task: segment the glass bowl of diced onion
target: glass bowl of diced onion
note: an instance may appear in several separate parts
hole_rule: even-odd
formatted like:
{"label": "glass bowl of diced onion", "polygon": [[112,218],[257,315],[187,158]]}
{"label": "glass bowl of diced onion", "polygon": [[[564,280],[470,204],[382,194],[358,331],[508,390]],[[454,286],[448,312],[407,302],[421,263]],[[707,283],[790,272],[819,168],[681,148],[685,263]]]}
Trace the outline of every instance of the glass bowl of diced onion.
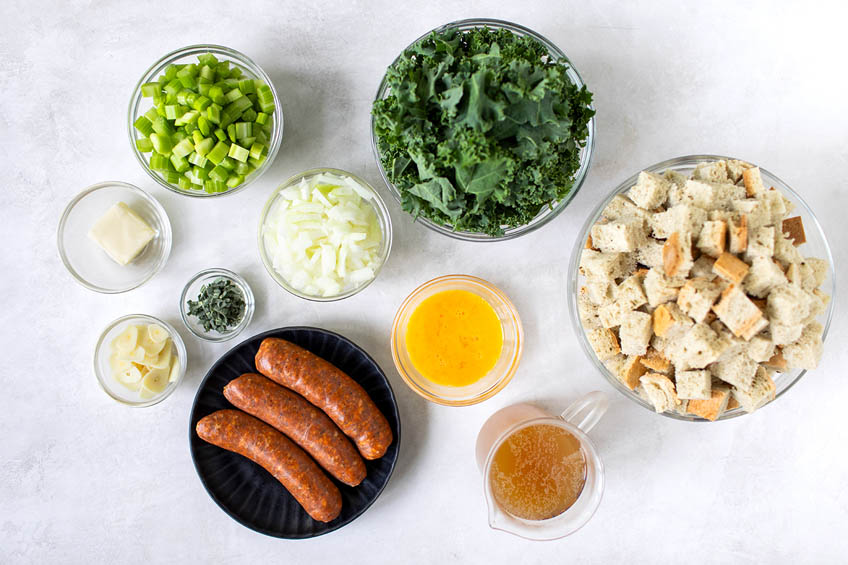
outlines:
{"label": "glass bowl of diced onion", "polygon": [[390,215],[382,198],[370,184],[349,172],[331,168],[316,168],[292,176],[273,192],[263,208],[259,224],[258,245],[261,258],[268,273],[282,288],[298,297],[315,301],[334,301],[349,297],[363,290],[376,278],[389,255],[392,243],[392,227]]}
{"label": "glass bowl of diced onion", "polygon": [[[579,271],[580,259],[591,229],[601,217],[608,204],[617,195],[626,193],[637,182],[638,170],[601,200],[588,216],[572,251],[567,282],[569,307],[573,328],[588,359],[611,385],[631,400],[654,413],[654,409],[650,402],[636,391],[629,389],[596,355],[589,342],[579,312],[579,289],[587,281]],[[825,234],[813,211],[798,193],[774,174],[760,166],[763,181],[767,187],[773,187],[794,205],[793,215],[801,216],[806,232],[806,242],[798,249],[804,257],[817,257],[826,259],[829,265],[827,275],[821,289],[831,296],[825,312],[817,319],[823,326],[823,341],[827,337],[834,311],[835,284],[832,253]],[[641,170],[661,174],[668,170],[689,175],[699,163],[736,159],[735,157],[703,154],[678,157],[661,162]],[[779,372],[772,376],[776,387],[775,399],[783,395],[804,376],[806,370],[792,369],[785,372]],[[683,421],[700,422],[707,421],[693,414],[667,411],[660,415]],[[726,410],[718,416],[717,420],[724,420],[748,414],[740,406]]]}
{"label": "glass bowl of diced onion", "polygon": [[[128,114],[128,132],[131,147],[138,161],[151,178],[161,186],[171,191],[182,195],[194,197],[212,197],[231,194],[244,189],[255,181],[269,168],[277,153],[281,144],[284,126],[283,113],[278,95],[270,78],[258,65],[245,55],[233,49],[219,45],[206,44],[187,46],[168,53],[155,62],[142,76],[136,85],[130,100]],[[165,176],[169,173],[152,170],[150,162],[151,156],[156,152],[140,150],[138,142],[145,137],[133,126],[135,122],[153,107],[153,98],[145,95],[144,86],[158,81],[165,76],[169,67],[193,64],[198,63],[198,56],[212,55],[220,63],[225,64],[232,69],[239,69],[242,73],[243,78],[251,78],[264,82],[270,89],[274,102],[274,111],[269,116],[271,123],[270,133],[262,155],[256,155],[243,179],[240,184],[217,191],[208,191],[201,185],[194,184],[191,188],[185,188],[176,183],[180,174],[173,173],[173,183]]]}

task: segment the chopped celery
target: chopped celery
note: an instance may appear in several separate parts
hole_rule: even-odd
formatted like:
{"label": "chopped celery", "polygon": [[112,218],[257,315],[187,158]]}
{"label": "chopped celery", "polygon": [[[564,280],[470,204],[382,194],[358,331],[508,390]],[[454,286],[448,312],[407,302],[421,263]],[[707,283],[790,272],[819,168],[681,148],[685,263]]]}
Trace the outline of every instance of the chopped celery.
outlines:
{"label": "chopped celery", "polygon": [[227,180],[227,188],[234,188],[240,185],[244,182],[244,177],[239,175],[230,175]]}
{"label": "chopped celery", "polygon": [[248,122],[237,122],[234,124],[235,128],[235,137],[240,140],[247,138],[252,136],[252,123]]}
{"label": "chopped celery", "polygon": [[190,154],[195,148],[193,143],[191,139],[185,138],[180,141],[174,146],[172,150],[173,154],[181,158],[186,156]]}
{"label": "chopped celery", "polygon": [[228,171],[223,166],[219,165],[209,172],[209,179],[220,182],[225,182],[229,175]]}
{"label": "chopped celery", "polygon": [[238,162],[229,157],[225,157],[222,161],[220,165],[229,171],[234,170],[237,163]]}
{"label": "chopped celery", "polygon": [[255,92],[255,82],[251,79],[246,79],[238,81],[239,86],[238,87],[241,92],[246,95]]}
{"label": "chopped celery", "polygon": [[162,173],[166,181],[172,184],[176,184],[181,176],[178,172],[172,171],[166,171]]}
{"label": "chopped celery", "polygon": [[196,110],[201,111],[207,108],[212,102],[208,97],[200,95],[194,102],[191,107]]}
{"label": "chopped celery", "polygon": [[219,86],[215,85],[210,87],[208,95],[207,95],[215,104],[222,105],[226,104],[226,100],[223,89]]}
{"label": "chopped celery", "polygon": [[198,56],[198,62],[203,65],[212,66],[217,66],[218,62],[217,58],[211,53],[205,53]]}
{"label": "chopped celery", "polygon": [[207,119],[211,122],[216,124],[220,124],[221,120],[222,106],[218,105],[217,103],[213,103],[207,107]]}
{"label": "chopped celery", "polygon": [[236,139],[236,128],[234,124],[231,124],[227,126],[227,135],[230,141],[234,143],[235,143]]}
{"label": "chopped celery", "polygon": [[250,158],[256,159],[260,159],[264,153],[265,147],[263,144],[257,142],[252,145],[249,151]]}
{"label": "chopped celery", "polygon": [[197,127],[204,136],[208,136],[210,133],[210,125],[209,121],[202,115],[198,117],[197,123]]}
{"label": "chopped celery", "polygon": [[146,138],[139,138],[135,140],[137,149],[142,153],[148,153],[153,151],[153,147],[152,143],[149,139],[145,137]]}
{"label": "chopped celery", "polygon": [[152,123],[146,116],[139,116],[133,124],[136,130],[146,137],[150,135],[154,131]]}
{"label": "chopped celery", "polygon": [[214,131],[214,135],[221,141],[225,141],[227,139],[227,135],[225,131],[223,129],[219,128]]}
{"label": "chopped celery", "polygon": [[226,102],[229,103],[233,102],[238,99],[244,97],[244,93],[242,93],[239,89],[235,88],[226,93],[225,96]]}
{"label": "chopped celery", "polygon": [[202,167],[195,166],[192,170],[193,175],[198,179],[202,181],[208,179],[209,171]]}
{"label": "chopped celery", "polygon": [[192,183],[190,179],[188,177],[184,176],[180,176],[177,183],[180,188],[184,190],[188,190],[192,189]]}
{"label": "chopped celery", "polygon": [[274,112],[275,106],[273,94],[269,86],[265,84],[263,84],[257,87],[257,98],[262,112],[270,114]]}
{"label": "chopped celery", "polygon": [[195,152],[188,156],[188,160],[191,164],[196,165],[202,168],[207,162],[206,157],[201,155]]}
{"label": "chopped celery", "polygon": [[265,112],[261,112],[256,115],[255,122],[263,125],[267,122],[269,118],[269,114],[263,113]]}
{"label": "chopped celery", "polygon": [[249,150],[233,142],[229,149],[228,156],[231,157],[237,161],[244,163],[247,162],[250,153]]}
{"label": "chopped celery", "polygon": [[208,159],[217,165],[219,165],[227,155],[229,150],[229,144],[224,141],[219,141],[210,152],[206,155],[207,159]]}
{"label": "chopped celery", "polygon": [[195,145],[196,145],[201,142],[204,138],[203,133],[198,130],[194,130],[192,134],[191,138],[194,144]]}
{"label": "chopped celery", "polygon": [[164,155],[169,155],[172,149],[172,144],[170,138],[166,135],[161,135],[157,133],[150,134],[150,140],[156,153]]}
{"label": "chopped celery", "polygon": [[254,122],[258,115],[256,111],[251,107],[243,112],[241,119],[247,122]]}
{"label": "chopped celery", "polygon": [[149,82],[151,83],[146,83],[141,86],[141,91],[142,97],[153,97],[160,92],[160,84],[157,82]]}
{"label": "chopped celery", "polygon": [[205,157],[213,148],[215,144],[214,138],[208,137],[210,138],[205,138],[198,142],[195,146],[195,150],[200,157]]}
{"label": "chopped celery", "polygon": [[174,153],[170,156],[170,160],[174,168],[177,172],[182,173],[189,169],[190,165],[184,156],[179,156]]}
{"label": "chopped celery", "polygon": [[251,170],[250,165],[245,162],[237,162],[234,170],[236,174],[243,176],[248,175]]}
{"label": "chopped celery", "polygon": [[150,159],[150,169],[157,171],[169,171],[172,166],[168,157],[154,152]]}

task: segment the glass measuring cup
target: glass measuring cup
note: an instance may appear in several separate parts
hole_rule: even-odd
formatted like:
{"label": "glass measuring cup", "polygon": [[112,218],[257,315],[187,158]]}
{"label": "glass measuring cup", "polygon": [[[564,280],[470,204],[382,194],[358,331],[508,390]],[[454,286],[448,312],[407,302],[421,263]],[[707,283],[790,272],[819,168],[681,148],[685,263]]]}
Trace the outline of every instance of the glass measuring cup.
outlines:
{"label": "glass measuring cup", "polygon": [[[604,468],[594,444],[586,434],[595,426],[608,408],[608,397],[603,393],[595,390],[573,403],[559,416],[554,416],[532,404],[522,403],[509,406],[496,412],[488,419],[479,432],[476,445],[476,458],[478,467],[483,474],[484,491],[488,507],[488,519],[490,527],[532,540],[552,540],[567,536],[581,528],[592,517],[600,503],[604,487]],[[513,434],[525,428],[541,424],[557,426],[568,432],[578,440],[586,462],[586,477],[581,493],[573,504],[559,515],[543,520],[529,520],[514,516],[503,510],[494,498],[490,476],[491,466],[497,449]]]}

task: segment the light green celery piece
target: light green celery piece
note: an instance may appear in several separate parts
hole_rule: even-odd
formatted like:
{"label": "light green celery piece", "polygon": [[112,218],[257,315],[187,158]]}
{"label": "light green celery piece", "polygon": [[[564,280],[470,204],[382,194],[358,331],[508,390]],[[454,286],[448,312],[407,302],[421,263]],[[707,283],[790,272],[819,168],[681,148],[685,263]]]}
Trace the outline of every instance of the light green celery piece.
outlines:
{"label": "light green celery piece", "polygon": [[219,62],[217,58],[211,53],[205,53],[198,56],[198,62],[202,65],[206,65],[211,67],[213,66],[217,66]]}
{"label": "light green celery piece", "polygon": [[172,166],[168,157],[165,156],[158,153],[153,153],[150,158],[150,168],[155,171],[159,171],[161,172],[170,170]]}
{"label": "light green celery piece", "polygon": [[194,110],[190,110],[181,115],[175,122],[175,126],[183,126],[194,122],[198,119],[200,114],[199,111]]}
{"label": "light green celery piece", "polygon": [[219,165],[227,155],[229,148],[229,144],[224,141],[219,141],[213,148],[206,156],[208,159],[216,165]]}
{"label": "light green celery piece", "polygon": [[209,174],[208,170],[202,167],[194,167],[192,170],[192,174],[201,181],[207,180]]}
{"label": "light green celery piece", "polygon": [[236,134],[236,129],[234,124],[231,124],[227,126],[227,135],[230,141],[234,143],[235,143],[237,139]]}
{"label": "light green celery piece", "polygon": [[227,103],[231,103],[243,97],[244,97],[244,93],[237,88],[234,88],[225,94],[225,98]]}
{"label": "light green celery piece", "polygon": [[139,116],[133,124],[134,128],[146,137],[150,135],[154,130],[152,123],[146,116]]}
{"label": "light green celery piece", "polygon": [[192,183],[191,179],[183,175],[184,176],[180,176],[177,183],[180,188],[184,190],[188,190],[192,189]]}
{"label": "light green celery piece", "polygon": [[190,165],[184,156],[179,156],[174,153],[170,158],[172,164],[177,173],[182,173],[186,171],[190,168]]}
{"label": "light green celery piece", "polygon": [[237,163],[234,169],[234,172],[239,175],[244,176],[249,173],[251,168],[250,165],[245,162],[237,162]]}
{"label": "light green celery piece", "polygon": [[209,121],[216,124],[220,124],[221,120],[222,108],[219,104],[213,103],[207,107],[206,112],[206,116]]}
{"label": "light green celery piece", "polygon": [[143,153],[148,153],[153,151],[153,146],[151,141],[147,138],[138,138],[135,142],[138,150]]}
{"label": "light green celery piece", "polygon": [[250,154],[249,150],[233,142],[229,149],[228,156],[242,163],[246,163],[248,159]]}
{"label": "light green celery piece", "polygon": [[207,163],[207,159],[203,156],[202,156],[195,152],[193,152],[188,156],[187,160],[192,164],[197,166],[202,167]]}
{"label": "light green celery piece", "polygon": [[204,136],[201,131],[197,130],[196,130],[192,132],[192,140],[195,145],[196,145],[202,141],[203,141],[204,137]]}
{"label": "light green celery piece", "polygon": [[263,156],[265,147],[263,144],[257,142],[252,145],[249,151],[249,157],[258,160]]}
{"label": "light green celery piece", "polygon": [[256,168],[260,168],[265,161],[267,157],[263,156],[259,158],[252,158],[252,157],[248,159],[248,163]]}
{"label": "light green celery piece", "polygon": [[256,116],[255,121],[257,123],[263,125],[267,123],[270,115],[263,112],[259,112]]}
{"label": "light green celery piece", "polygon": [[185,138],[175,145],[172,150],[173,154],[181,158],[185,157],[195,150],[195,146],[192,140],[193,139]]}
{"label": "light green celery piece", "polygon": [[237,163],[238,162],[229,157],[225,157],[227,158],[223,159],[220,165],[229,171],[234,170]]}
{"label": "light green celery piece", "polygon": [[256,92],[255,84],[253,79],[245,79],[239,81],[238,86],[239,89],[244,95]]}
{"label": "light green celery piece", "polygon": [[172,171],[165,171],[162,176],[168,183],[172,184],[176,184],[181,176],[178,172]]}
{"label": "light green celery piece", "polygon": [[199,115],[197,122],[197,126],[200,131],[204,136],[208,136],[211,130],[210,123],[204,115]]}
{"label": "light green celery piece", "polygon": [[160,84],[157,82],[150,82],[141,85],[141,91],[142,97],[153,97],[160,92]]}
{"label": "light green celery piece", "polygon": [[219,128],[214,131],[215,136],[218,140],[222,141],[226,141],[227,137],[226,133],[223,129]]}
{"label": "light green celery piece", "polygon": [[159,117],[159,115],[156,107],[154,106],[149,109],[144,115],[148,120],[152,122],[157,118]]}
{"label": "light green celery piece", "polygon": [[200,140],[195,146],[195,150],[200,157],[205,157],[213,148],[215,144],[215,140],[210,137]]}
{"label": "light green celery piece", "polygon": [[247,137],[240,140],[240,144],[245,147],[248,148],[252,146],[255,141],[256,138],[253,136],[249,136],[251,137]]}
{"label": "light green celery piece", "polygon": [[226,168],[219,165],[209,172],[209,179],[220,182],[225,182],[228,178],[229,174]]}
{"label": "light green celery piece", "polygon": [[243,121],[241,122],[237,122],[234,124],[235,128],[235,137],[240,140],[242,140],[252,136],[253,126],[252,128],[252,123]]}
{"label": "light green celery piece", "polygon": [[150,134],[150,140],[152,144],[154,149],[158,154],[165,155],[170,155],[172,148],[171,139],[166,135],[156,133]]}
{"label": "light green celery piece", "polygon": [[234,188],[240,185],[244,182],[244,177],[237,175],[230,175],[228,178],[226,183],[228,188]]}

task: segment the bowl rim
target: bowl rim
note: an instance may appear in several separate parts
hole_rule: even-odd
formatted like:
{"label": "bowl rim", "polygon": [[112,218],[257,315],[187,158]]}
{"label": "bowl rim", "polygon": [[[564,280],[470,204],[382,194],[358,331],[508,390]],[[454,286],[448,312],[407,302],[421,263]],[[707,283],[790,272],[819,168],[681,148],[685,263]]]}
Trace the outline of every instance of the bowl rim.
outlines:
{"label": "bowl rim", "polygon": [[[186,328],[196,337],[205,341],[216,343],[227,341],[239,335],[251,322],[255,309],[255,297],[251,287],[245,279],[233,271],[218,266],[200,271],[190,278],[183,288],[181,294],[179,307],[181,318]],[[209,276],[228,279],[240,288],[244,296],[245,308],[242,318],[236,326],[227,332],[211,334],[197,331],[189,322],[186,307],[189,289],[200,279]]]}
{"label": "bowl rim", "polygon": [[[101,333],[96,343],[94,350],[93,366],[97,382],[103,391],[110,397],[121,404],[131,407],[140,408],[152,406],[161,402],[170,396],[178,387],[182,381],[187,370],[187,351],[183,339],[172,325],[154,316],[136,313],[123,316],[116,319],[109,323]],[[123,399],[112,393],[105,384],[105,377],[101,373],[98,361],[99,354],[105,343],[105,338],[111,330],[126,322],[141,320],[147,323],[154,323],[163,326],[169,333],[178,353],[180,364],[180,370],[177,380],[161,394],[148,400],[136,402]]]}
{"label": "bowl rim", "polygon": [[[589,231],[613,197],[622,193],[635,183],[640,171],[661,172],[671,167],[695,167],[699,162],[723,160],[740,160],[749,164],[749,161],[732,157],[704,153],[680,156],[665,160],[641,169],[616,186],[612,191],[608,193],[588,215],[574,244],[571,255],[566,284],[567,300],[572,327],[583,350],[589,360],[613,388],[652,413],[656,414],[654,407],[623,385],[598,359],[588,342],[579,314],[577,299],[578,289],[579,264],[584,242]],[[800,195],[779,177],[764,167],[756,165],[764,173],[775,180],[778,185],[777,189],[793,197],[801,206],[822,240],[830,277],[830,300],[827,306],[823,327],[822,342],[826,339],[832,320],[835,309],[834,304],[836,300],[836,272],[831,247],[819,221],[812,209]],[[693,415],[665,411],[658,414],[665,417],[681,421],[702,423],[711,421]],[[806,374],[808,370],[802,369],[763,408],[773,403],[790,389]],[[720,415],[716,421],[728,420],[749,414],[740,408]]]}
{"label": "bowl rim", "polygon": [[[494,396],[509,384],[517,371],[523,355],[524,343],[524,333],[522,321],[515,305],[504,292],[487,280],[472,275],[462,274],[449,274],[436,277],[421,284],[410,292],[398,308],[392,323],[391,334],[391,352],[395,368],[409,388],[427,400],[441,405],[458,407],[478,404]],[[504,303],[514,319],[516,345],[508,367],[504,373],[492,386],[471,396],[457,399],[450,399],[439,396],[423,388],[416,379],[409,375],[401,362],[399,352],[401,347],[399,343],[400,323],[401,319],[413,300],[426,291],[440,292],[439,287],[454,282],[460,282],[482,287],[493,294]]]}
{"label": "bowl rim", "polygon": [[[139,187],[120,181],[104,181],[85,188],[73,197],[63,210],[57,229],[57,246],[60,258],[68,271],[78,283],[90,290],[104,294],[118,294],[128,292],[140,287],[159,273],[166,263],[170,254],[172,243],[172,230],[170,220],[164,208],[154,197]],[[63,236],[68,219],[75,206],[88,195],[101,189],[114,187],[122,188],[134,193],[150,204],[159,218],[162,229],[160,235],[165,242],[162,254],[152,271],[145,277],[138,282],[128,287],[116,289],[98,286],[88,281],[70,264],[63,241]]]}
{"label": "bowl rim", "polygon": [[[267,272],[278,285],[291,294],[300,298],[315,302],[332,302],[342,300],[357,294],[373,283],[377,278],[390,257],[393,241],[393,229],[391,216],[383,199],[375,188],[368,182],[357,175],[344,170],[330,167],[316,167],[291,176],[272,191],[265,203],[260,214],[257,237],[257,242],[260,258]],[[266,251],[263,239],[263,228],[271,208],[281,191],[305,178],[309,178],[324,173],[328,173],[340,176],[347,176],[366,188],[374,195],[373,207],[381,223],[382,236],[385,241],[385,253],[372,278],[360,286],[343,293],[328,297],[322,297],[306,294],[294,288],[280,275],[276,271]]]}
{"label": "bowl rim", "polygon": [[[159,185],[174,193],[193,198],[209,198],[229,195],[240,191],[260,178],[274,161],[281,145],[284,131],[284,115],[277,91],[269,75],[256,63],[242,52],[225,46],[214,44],[193,44],[170,51],[155,61],[144,73],[136,84],[129,101],[127,127],[130,145],[136,159],[148,175]],[[135,142],[137,138],[133,123],[140,113],[139,108],[143,99],[141,95],[141,86],[162,72],[165,67],[180,58],[203,53],[211,53],[227,57],[259,79],[264,80],[271,90],[275,102],[274,123],[268,153],[262,166],[253,173],[251,177],[239,186],[222,192],[208,193],[203,190],[186,191],[169,183],[150,168],[142,153],[138,149]]]}
{"label": "bowl rim", "polygon": [[[414,222],[420,223],[429,229],[457,240],[476,242],[493,242],[510,240],[535,231],[546,225],[559,215],[574,199],[586,180],[594,153],[595,137],[595,114],[587,124],[588,133],[583,147],[580,152],[580,164],[573,176],[573,183],[569,192],[563,199],[556,201],[545,207],[529,222],[523,225],[509,228],[501,236],[493,236],[479,232],[457,231],[420,216],[414,218]],[[517,34],[531,37],[545,47],[557,60],[564,61],[568,67],[567,75],[578,88],[585,86],[585,82],[575,66],[562,50],[544,36],[524,26],[504,20],[487,18],[468,18],[441,25],[428,31],[413,41],[397,55],[387,69],[395,64],[403,53],[415,44],[434,32],[440,32],[450,29],[458,29],[462,31],[480,27],[489,27],[493,29],[505,29]],[[378,147],[376,133],[376,121],[372,111],[370,122],[370,137],[372,152],[381,176],[395,201],[401,204],[401,195],[384,170]],[[387,72],[384,72],[373,101],[382,100],[388,89],[386,82]],[[594,104],[589,104],[589,108],[594,111]]]}

